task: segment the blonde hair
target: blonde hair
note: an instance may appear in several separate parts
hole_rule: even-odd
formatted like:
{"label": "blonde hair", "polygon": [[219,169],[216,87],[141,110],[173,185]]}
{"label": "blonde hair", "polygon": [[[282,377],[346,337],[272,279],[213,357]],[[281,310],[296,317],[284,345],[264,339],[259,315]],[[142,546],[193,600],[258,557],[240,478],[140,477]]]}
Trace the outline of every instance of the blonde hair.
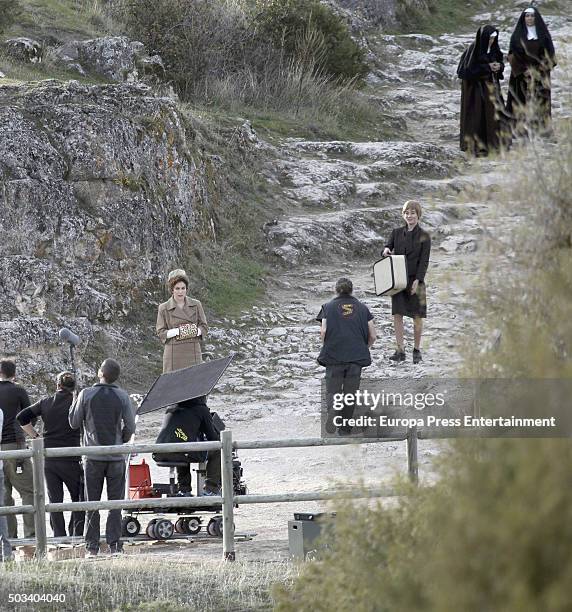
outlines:
{"label": "blonde hair", "polygon": [[417,214],[418,218],[420,219],[422,215],[422,211],[421,204],[416,200],[409,200],[404,203],[404,204],[402,208],[402,214],[404,214],[406,210],[414,210]]}
{"label": "blonde hair", "polygon": [[176,284],[180,282],[184,282],[188,290],[189,284],[189,279],[184,269],[175,269],[170,272],[168,276],[167,283],[167,287],[172,294],[174,288]]}

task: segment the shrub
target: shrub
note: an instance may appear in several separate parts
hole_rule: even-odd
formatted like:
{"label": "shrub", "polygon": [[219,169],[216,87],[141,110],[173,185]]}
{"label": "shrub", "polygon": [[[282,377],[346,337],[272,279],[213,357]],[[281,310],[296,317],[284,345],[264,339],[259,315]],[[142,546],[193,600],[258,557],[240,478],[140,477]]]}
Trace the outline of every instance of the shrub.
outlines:
{"label": "shrub", "polygon": [[327,75],[344,80],[361,79],[367,74],[368,70],[365,60],[365,51],[353,40],[345,23],[328,7],[315,0],[257,0],[255,6],[256,11],[254,21],[260,36],[270,41],[275,48],[283,49],[289,58],[300,58],[302,48],[309,49],[299,42],[306,38],[308,29],[316,33],[315,43],[309,47],[310,54],[314,50],[313,62],[322,69]]}
{"label": "shrub", "polygon": [[244,62],[244,48],[252,37],[244,13],[239,6],[219,0],[139,0],[135,2],[127,2],[123,9],[123,18],[130,34],[142,42],[153,52],[159,53],[163,59],[170,77],[182,97],[190,99],[208,86],[209,80],[235,69]]}

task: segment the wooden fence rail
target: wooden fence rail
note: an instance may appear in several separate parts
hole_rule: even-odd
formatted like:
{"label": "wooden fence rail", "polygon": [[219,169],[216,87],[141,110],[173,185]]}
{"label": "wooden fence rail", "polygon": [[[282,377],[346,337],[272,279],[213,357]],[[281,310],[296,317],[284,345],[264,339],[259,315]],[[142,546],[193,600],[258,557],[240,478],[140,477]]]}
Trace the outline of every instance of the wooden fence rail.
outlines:
{"label": "wooden fence rail", "polygon": [[158,452],[162,453],[221,450],[222,495],[208,498],[209,505],[221,505],[223,517],[223,558],[232,561],[236,556],[234,541],[234,504],[249,504],[299,502],[353,498],[389,497],[397,494],[389,487],[370,488],[350,487],[342,489],[259,495],[233,495],[233,449],[268,449],[333,446],[406,441],[409,479],[414,483],[418,483],[417,431],[411,428],[405,435],[391,438],[311,438],[233,441],[231,429],[221,432],[221,441],[151,444],[131,444],[118,446],[45,448],[43,438],[32,440],[32,449],[0,451],[0,460],[33,457],[34,506],[0,506],[0,515],[33,514],[35,519],[36,557],[45,557],[47,547],[46,512],[107,510],[116,509],[152,509],[205,507],[204,497],[179,497],[50,503],[45,501],[44,466],[45,458],[74,456],[127,455]]}

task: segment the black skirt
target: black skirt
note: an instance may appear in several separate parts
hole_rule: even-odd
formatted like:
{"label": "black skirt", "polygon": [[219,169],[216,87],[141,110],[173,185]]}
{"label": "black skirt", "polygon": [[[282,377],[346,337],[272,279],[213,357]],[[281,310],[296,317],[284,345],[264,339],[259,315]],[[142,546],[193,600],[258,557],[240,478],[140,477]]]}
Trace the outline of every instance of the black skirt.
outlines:
{"label": "black skirt", "polygon": [[412,283],[416,279],[412,277],[408,279],[408,284],[406,289],[392,296],[392,315],[401,315],[416,318],[414,317],[426,318],[427,313],[426,287],[424,282],[419,282],[415,296],[410,294]]}

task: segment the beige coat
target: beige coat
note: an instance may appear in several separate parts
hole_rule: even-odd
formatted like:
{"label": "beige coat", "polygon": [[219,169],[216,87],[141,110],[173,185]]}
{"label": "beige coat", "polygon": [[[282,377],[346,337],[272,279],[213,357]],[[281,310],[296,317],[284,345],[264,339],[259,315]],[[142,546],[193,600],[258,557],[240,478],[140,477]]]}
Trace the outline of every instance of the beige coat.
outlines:
{"label": "beige coat", "polygon": [[172,296],[168,301],[159,305],[156,326],[156,331],[161,341],[165,345],[163,357],[163,373],[188,367],[202,362],[202,356],[200,338],[194,338],[183,340],[178,340],[174,338],[167,339],[167,330],[191,323],[197,324],[202,333],[201,339],[208,333],[208,327],[204,311],[200,301],[187,297],[183,308],[178,307]]}

